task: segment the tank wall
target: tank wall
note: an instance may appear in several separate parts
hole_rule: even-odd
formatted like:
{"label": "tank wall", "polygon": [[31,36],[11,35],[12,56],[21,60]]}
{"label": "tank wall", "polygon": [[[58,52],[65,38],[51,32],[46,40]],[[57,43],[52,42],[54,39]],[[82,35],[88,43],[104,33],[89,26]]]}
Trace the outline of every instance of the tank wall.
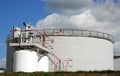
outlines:
{"label": "tank wall", "polygon": [[53,47],[52,51],[57,55],[59,56],[57,57],[60,57],[64,63],[65,66],[66,64],[67,63],[63,61],[67,60],[69,58],[73,60],[71,61],[69,61],[69,66],[68,64],[67,70],[72,71],[76,71],[81,70],[85,71],[94,70],[113,70],[113,43],[107,40],[98,38],[84,37],[78,37],[62,36],[55,36],[50,38],[54,38],[54,41],[52,45]]}
{"label": "tank wall", "polygon": [[49,60],[47,56],[44,56],[39,60],[38,65],[38,71],[42,71],[47,72],[49,71]]}
{"label": "tank wall", "polygon": [[37,54],[35,51],[27,50],[18,50],[20,51],[15,51],[14,55],[14,59],[13,66],[14,64],[13,69],[13,71],[16,72],[21,72],[19,71],[28,72],[33,72],[37,71],[37,63],[38,59]]}

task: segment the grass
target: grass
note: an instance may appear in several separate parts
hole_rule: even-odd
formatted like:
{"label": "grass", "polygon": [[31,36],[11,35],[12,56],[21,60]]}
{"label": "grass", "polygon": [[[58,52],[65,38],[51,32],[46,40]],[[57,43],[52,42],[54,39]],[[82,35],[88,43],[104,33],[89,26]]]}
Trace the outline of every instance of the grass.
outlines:
{"label": "grass", "polygon": [[30,73],[22,72],[12,72],[4,73],[0,73],[0,76],[120,76],[120,71],[113,71],[109,70],[107,71],[84,71],[70,72],[71,71],[67,72],[60,71],[56,72],[34,72]]}

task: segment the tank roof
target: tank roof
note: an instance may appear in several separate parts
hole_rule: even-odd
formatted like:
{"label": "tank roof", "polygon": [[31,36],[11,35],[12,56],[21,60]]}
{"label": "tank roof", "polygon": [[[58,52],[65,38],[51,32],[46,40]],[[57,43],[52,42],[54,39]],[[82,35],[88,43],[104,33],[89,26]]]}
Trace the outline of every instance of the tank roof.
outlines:
{"label": "tank roof", "polygon": [[[96,38],[105,39],[111,41],[113,43],[114,43],[113,36],[109,34],[101,32],[88,30],[74,29],[29,29],[27,30],[21,30],[21,32],[26,32],[26,31],[31,33],[35,33],[37,35],[42,35],[55,36],[75,36],[88,37],[92,37]],[[18,30],[14,30],[12,31],[16,31]],[[20,31],[19,29],[18,31]]]}
{"label": "tank roof", "polygon": [[[109,40],[109,41],[114,42],[114,40],[113,40],[113,36],[109,34],[106,33],[103,33],[103,32],[98,32],[98,31],[91,31],[91,30],[81,30],[81,29],[36,29],[36,30],[34,29],[33,31],[39,32],[41,34],[49,35],[49,36],[51,35],[51,36],[81,36],[81,37],[94,37],[94,38],[101,38],[101,39],[106,39],[106,40]],[[31,31],[32,31],[32,30]]]}

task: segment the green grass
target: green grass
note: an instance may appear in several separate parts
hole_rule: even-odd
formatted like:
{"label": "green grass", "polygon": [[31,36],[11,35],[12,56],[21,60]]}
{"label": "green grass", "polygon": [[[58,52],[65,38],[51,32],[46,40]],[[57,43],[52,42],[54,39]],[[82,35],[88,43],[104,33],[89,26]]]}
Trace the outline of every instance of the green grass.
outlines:
{"label": "green grass", "polygon": [[61,71],[55,72],[34,72],[30,73],[22,72],[14,72],[4,73],[0,73],[0,76],[120,76],[120,71],[113,71],[107,70],[109,71],[84,71],[70,72],[65,72]]}

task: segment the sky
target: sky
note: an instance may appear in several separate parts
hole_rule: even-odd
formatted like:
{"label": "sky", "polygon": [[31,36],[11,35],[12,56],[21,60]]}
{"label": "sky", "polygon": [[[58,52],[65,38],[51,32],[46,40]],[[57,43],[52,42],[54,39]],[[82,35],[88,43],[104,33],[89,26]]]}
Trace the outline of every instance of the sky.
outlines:
{"label": "sky", "polygon": [[6,39],[10,32],[13,26],[17,26],[23,28],[22,22],[26,22],[34,27],[32,28],[58,28],[77,29],[84,29],[98,31],[104,32],[110,34],[114,36],[114,42],[115,40],[114,47],[114,51],[120,51],[120,0],[0,0],[0,27],[1,25],[0,32],[1,35],[0,40],[0,68],[5,68],[6,58]]}
{"label": "sky", "polygon": [[0,39],[0,68],[3,67],[5,67],[5,63],[4,65],[6,58],[6,39],[9,34],[10,34],[10,30],[12,30],[13,26],[17,26],[22,28],[24,27],[22,23],[25,22],[26,22],[32,25],[35,25],[37,21],[44,18],[48,15],[49,15],[49,12],[46,12],[45,7],[45,3],[43,1],[39,0],[0,0],[0,27],[1,25],[0,30],[0,36],[1,34]]}

